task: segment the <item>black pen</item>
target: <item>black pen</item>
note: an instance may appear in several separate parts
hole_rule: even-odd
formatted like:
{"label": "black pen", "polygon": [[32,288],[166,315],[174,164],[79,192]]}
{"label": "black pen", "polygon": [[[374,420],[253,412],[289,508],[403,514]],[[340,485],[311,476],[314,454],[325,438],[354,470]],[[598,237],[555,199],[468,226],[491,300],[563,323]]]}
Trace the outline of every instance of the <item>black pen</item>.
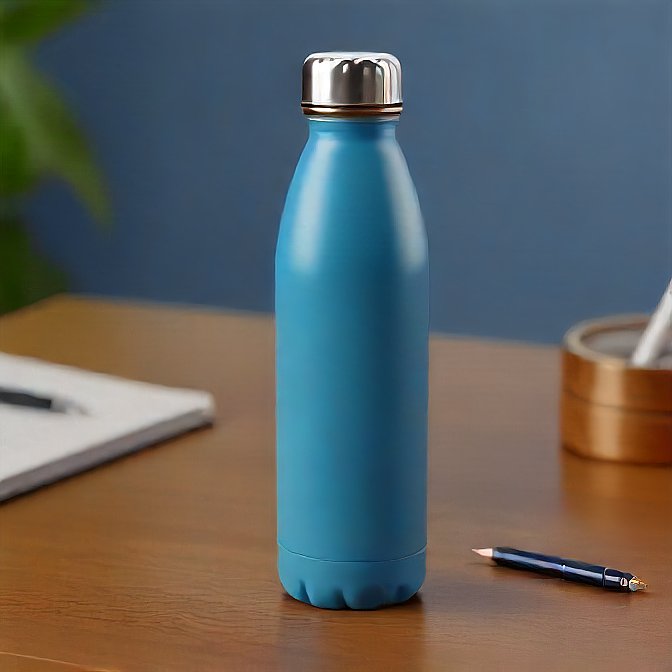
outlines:
{"label": "black pen", "polygon": [[525,551],[507,547],[497,547],[493,548],[471,549],[480,556],[492,559],[496,564],[516,569],[525,570],[548,575],[570,581],[622,592],[634,592],[647,589],[647,584],[633,574],[602,566],[564,558]]}
{"label": "black pen", "polygon": [[86,411],[79,405],[71,401],[57,397],[49,397],[39,396],[23,390],[4,388],[0,387],[0,403],[34,409],[60,413],[73,413],[86,414]]}

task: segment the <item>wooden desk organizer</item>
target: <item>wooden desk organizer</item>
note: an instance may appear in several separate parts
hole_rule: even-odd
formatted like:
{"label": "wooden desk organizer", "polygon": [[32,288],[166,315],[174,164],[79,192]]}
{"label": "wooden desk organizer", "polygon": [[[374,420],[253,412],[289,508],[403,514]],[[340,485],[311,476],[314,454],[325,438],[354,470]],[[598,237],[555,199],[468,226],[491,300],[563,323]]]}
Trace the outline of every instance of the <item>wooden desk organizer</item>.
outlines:
{"label": "wooden desk organizer", "polygon": [[587,457],[606,460],[647,464],[672,464],[672,352],[664,353],[653,369],[634,367],[629,364],[629,358],[646,323],[646,316],[617,316],[579,323],[565,335],[562,354],[562,382],[560,428],[563,445],[572,452]]}

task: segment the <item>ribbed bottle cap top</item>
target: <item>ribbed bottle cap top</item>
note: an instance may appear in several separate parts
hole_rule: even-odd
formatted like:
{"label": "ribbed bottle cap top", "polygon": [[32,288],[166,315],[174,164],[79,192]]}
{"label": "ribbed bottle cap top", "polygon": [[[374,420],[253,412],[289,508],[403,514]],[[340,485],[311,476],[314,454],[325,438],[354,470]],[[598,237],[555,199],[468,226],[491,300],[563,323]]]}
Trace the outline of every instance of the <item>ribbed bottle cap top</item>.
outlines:
{"label": "ribbed bottle cap top", "polygon": [[303,66],[302,93],[302,106],[307,114],[399,114],[402,104],[401,81],[401,66],[397,58],[389,53],[367,52],[324,52],[312,54],[306,58]]}

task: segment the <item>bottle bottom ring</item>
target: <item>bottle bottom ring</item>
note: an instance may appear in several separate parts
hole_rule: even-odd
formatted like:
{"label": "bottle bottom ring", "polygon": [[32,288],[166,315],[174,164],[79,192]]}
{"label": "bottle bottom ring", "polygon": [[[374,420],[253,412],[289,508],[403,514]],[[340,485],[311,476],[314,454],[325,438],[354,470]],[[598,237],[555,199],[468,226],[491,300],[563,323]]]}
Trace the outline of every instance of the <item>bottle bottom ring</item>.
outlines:
{"label": "bottle bottom ring", "polygon": [[332,561],[313,558],[292,552],[278,544],[278,571],[281,583],[288,594],[298,600],[323,609],[344,609],[369,610],[407,601],[419,590],[425,578],[426,566],[426,549],[406,557],[387,561]]}

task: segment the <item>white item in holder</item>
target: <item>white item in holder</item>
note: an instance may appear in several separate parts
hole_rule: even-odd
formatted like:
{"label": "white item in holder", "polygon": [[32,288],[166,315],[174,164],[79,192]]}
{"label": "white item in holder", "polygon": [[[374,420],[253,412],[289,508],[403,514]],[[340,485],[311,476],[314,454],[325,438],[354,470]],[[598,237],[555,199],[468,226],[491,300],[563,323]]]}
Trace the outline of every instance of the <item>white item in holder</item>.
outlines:
{"label": "white item in holder", "polygon": [[647,367],[652,365],[666,348],[672,336],[672,279],[649,321],[634,351],[630,361],[631,365],[639,367]]}

